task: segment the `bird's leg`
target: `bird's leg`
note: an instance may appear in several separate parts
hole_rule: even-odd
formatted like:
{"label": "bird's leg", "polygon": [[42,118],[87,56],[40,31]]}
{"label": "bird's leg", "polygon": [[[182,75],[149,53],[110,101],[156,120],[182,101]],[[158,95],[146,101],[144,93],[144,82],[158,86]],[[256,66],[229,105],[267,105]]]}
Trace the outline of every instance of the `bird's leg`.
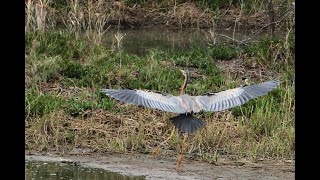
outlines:
{"label": "bird's leg", "polygon": [[171,139],[174,134],[175,130],[175,127],[173,127],[171,133],[171,134],[166,140],[162,142],[152,151],[152,155],[157,156],[155,155],[159,155],[160,151],[160,146],[167,142]]}
{"label": "bird's leg", "polygon": [[179,157],[178,155],[177,166],[177,170],[180,171],[181,169],[181,168],[183,161],[183,154],[185,149],[186,143],[185,143],[188,136],[187,132],[186,134],[185,132],[184,137],[182,141],[180,152]]}

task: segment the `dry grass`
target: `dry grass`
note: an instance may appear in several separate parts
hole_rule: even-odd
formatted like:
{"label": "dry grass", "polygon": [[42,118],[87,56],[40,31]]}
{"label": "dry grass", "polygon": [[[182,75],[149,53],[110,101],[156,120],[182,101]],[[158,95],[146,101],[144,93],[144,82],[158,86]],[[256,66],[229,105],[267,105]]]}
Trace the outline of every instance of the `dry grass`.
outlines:
{"label": "dry grass", "polygon": [[251,80],[252,81],[264,81],[268,79],[270,77],[280,77],[279,73],[277,73],[271,70],[264,64],[256,60],[251,58],[241,57],[241,58],[228,61],[222,61],[224,60],[217,61],[217,66],[224,71],[226,75],[230,80],[235,79],[247,78]]}
{"label": "dry grass", "polygon": [[[63,111],[56,111],[41,117],[33,116],[27,116],[26,121],[26,149],[33,151],[43,151],[63,153],[69,153],[74,147],[88,147],[96,152],[141,153],[151,153],[159,144],[167,139],[172,133],[172,125],[167,119],[176,115],[172,113],[161,112],[157,110],[146,109],[138,106],[129,105],[118,102],[108,111],[100,109],[94,110],[85,110],[79,117],[73,117],[67,114]],[[231,111],[227,110],[221,112],[201,114],[195,115],[205,120],[207,124],[205,128],[190,136],[187,142],[187,157],[192,158],[199,158],[211,162],[218,162],[218,156],[226,154],[237,155],[238,158],[247,156],[251,158],[260,157],[280,156],[278,151],[284,151],[283,157],[292,157],[293,155],[289,149],[291,145],[284,145],[274,139],[257,133],[248,122],[253,121],[245,116],[236,117]],[[91,88],[65,87],[56,83],[50,84],[44,83],[39,86],[39,90],[44,93],[58,96],[65,99],[73,97],[77,97],[93,101],[97,101],[97,97],[92,97]],[[175,130],[172,138],[168,141],[161,144],[161,154],[168,154],[175,155],[180,147],[180,134]],[[273,135],[279,138],[288,139],[291,135],[284,129]],[[118,113],[114,111],[119,108],[126,109]],[[258,119],[265,116],[257,113]],[[289,109],[292,105],[284,103]],[[280,121],[280,119],[276,119],[273,121]],[[285,148],[286,151],[278,148]],[[287,98],[292,97],[289,94]],[[290,121],[291,115],[288,116]]]}
{"label": "dry grass", "polygon": [[[132,107],[131,110],[127,111],[122,114],[115,114],[107,111],[99,110],[87,110],[83,116],[75,118],[69,115],[66,115],[63,111],[55,112],[41,118],[31,117],[26,120],[27,133],[26,142],[32,144],[31,150],[35,147],[40,148],[35,150],[43,151],[44,150],[60,150],[67,145],[69,148],[76,147],[91,147],[94,149],[124,152],[130,151],[132,152],[141,149],[145,149],[146,151],[150,151],[162,141],[169,137],[170,133],[168,130],[170,129],[167,119],[174,114],[162,113],[158,111],[136,107]],[[217,133],[212,136],[215,142],[214,144],[217,145],[217,136],[219,136],[219,129],[225,126],[225,122],[215,122],[212,118],[210,123],[209,121],[205,134],[212,130],[214,128]],[[165,145],[164,149],[171,149],[175,147],[168,147],[171,142],[163,145]],[[192,145],[191,150],[197,149],[198,145]],[[70,138],[67,133],[71,136],[75,136],[68,143],[68,138]],[[214,117],[217,119],[219,113]],[[31,125],[38,125],[31,128]],[[197,133],[194,137],[198,137]],[[210,138],[210,135],[205,136]]]}
{"label": "dry grass", "polygon": [[[164,2],[149,2],[144,5],[126,3],[123,1],[107,1],[103,0],[93,1],[87,1],[83,2],[78,0],[66,1],[37,0],[33,1],[29,0],[25,2],[26,16],[26,30],[39,30],[61,28],[65,28],[73,31],[86,33],[89,40],[101,42],[101,36],[106,32],[109,27],[117,28],[163,26],[182,29],[186,27],[199,28],[212,28],[217,23],[217,29],[234,28],[249,28],[251,29],[263,27],[268,21],[268,14],[265,10],[264,2],[260,1],[237,5],[230,5],[225,9],[211,9],[198,3],[192,2],[162,1]],[[284,11],[291,7],[289,3],[286,7],[279,2],[274,2],[275,12],[277,12],[275,19],[281,19]],[[249,11],[244,12],[243,7],[250,6]],[[284,21],[290,23],[285,17]]]}
{"label": "dry grass", "polygon": [[[175,115],[167,113],[161,113],[157,111],[136,107],[132,107],[131,110],[121,114],[115,114],[107,111],[99,110],[89,110],[84,113],[82,117],[75,118],[66,114],[62,111],[52,113],[41,118],[35,117],[31,117],[26,120],[26,145],[28,150],[35,151],[61,152],[68,153],[75,147],[89,147],[96,152],[101,152],[136,153],[152,153],[155,147],[165,140],[170,136],[171,132],[170,124],[167,119]],[[243,123],[235,118],[230,111],[216,113],[212,116],[203,118],[207,123],[206,127],[188,138],[186,151],[189,158],[200,158],[212,162],[216,161],[214,156],[217,152],[221,155],[229,154],[237,155],[238,159],[244,156],[253,157],[269,157],[273,154],[266,154],[266,152],[277,154],[278,143],[267,137],[260,136],[247,124]],[[175,155],[180,147],[180,140],[178,132],[176,130],[173,137],[167,142],[161,145],[161,154],[168,154]],[[290,135],[284,131],[279,133],[279,138],[286,138]],[[282,152],[290,154],[283,154],[283,157],[291,157],[290,152]],[[248,121],[246,118],[242,121]]]}

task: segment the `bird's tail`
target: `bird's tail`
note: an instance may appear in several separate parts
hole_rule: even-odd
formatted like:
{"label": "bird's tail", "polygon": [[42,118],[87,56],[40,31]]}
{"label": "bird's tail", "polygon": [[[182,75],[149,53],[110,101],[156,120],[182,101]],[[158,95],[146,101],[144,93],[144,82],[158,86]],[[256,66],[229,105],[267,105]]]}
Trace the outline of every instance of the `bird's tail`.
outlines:
{"label": "bird's tail", "polygon": [[180,115],[169,119],[172,120],[172,121],[175,127],[184,133],[192,133],[201,128],[204,127],[205,123],[204,121],[195,117],[191,114],[180,114]]}

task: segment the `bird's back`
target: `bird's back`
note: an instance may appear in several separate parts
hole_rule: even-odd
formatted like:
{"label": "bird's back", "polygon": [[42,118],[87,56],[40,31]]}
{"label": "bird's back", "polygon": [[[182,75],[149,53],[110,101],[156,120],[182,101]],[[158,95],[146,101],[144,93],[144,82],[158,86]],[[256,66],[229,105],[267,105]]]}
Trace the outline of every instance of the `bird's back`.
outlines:
{"label": "bird's back", "polygon": [[196,96],[191,96],[187,94],[184,94],[177,97],[180,99],[182,107],[187,111],[185,112],[194,112],[194,113],[202,111],[201,110],[200,104],[197,101],[195,97]]}

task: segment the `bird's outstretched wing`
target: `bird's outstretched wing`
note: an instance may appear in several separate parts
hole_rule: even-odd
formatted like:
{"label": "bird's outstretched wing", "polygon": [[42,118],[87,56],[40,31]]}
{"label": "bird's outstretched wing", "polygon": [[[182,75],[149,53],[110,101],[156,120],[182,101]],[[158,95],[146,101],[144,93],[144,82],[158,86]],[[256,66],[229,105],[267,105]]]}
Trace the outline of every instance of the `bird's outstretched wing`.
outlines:
{"label": "bird's outstretched wing", "polygon": [[170,112],[179,113],[181,114],[186,112],[186,110],[181,106],[180,101],[177,96],[172,96],[168,94],[163,94],[149,91],[135,90],[125,90],[105,89],[101,89],[101,92],[105,93],[109,96],[123,102],[140,105],[151,108]]}
{"label": "bird's outstretched wing", "polygon": [[227,109],[244,104],[245,103],[252,99],[266,94],[274,89],[279,85],[280,81],[278,80],[273,80],[254,85],[248,86],[231,89],[212,94],[205,96],[196,96],[195,98],[201,109],[205,111],[219,111]]}

